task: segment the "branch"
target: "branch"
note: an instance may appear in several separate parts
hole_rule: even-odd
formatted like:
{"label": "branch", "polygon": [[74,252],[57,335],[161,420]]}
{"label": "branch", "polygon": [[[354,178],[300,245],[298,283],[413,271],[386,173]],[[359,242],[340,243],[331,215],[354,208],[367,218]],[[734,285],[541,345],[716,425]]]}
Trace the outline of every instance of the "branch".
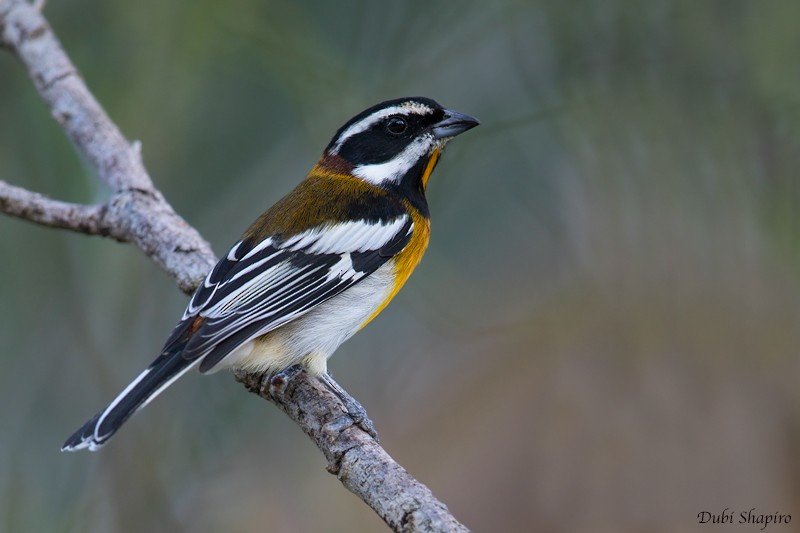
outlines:
{"label": "branch", "polygon": [[0,181],[0,212],[46,226],[63,229],[69,229],[81,233],[111,237],[123,242],[127,241],[125,234],[118,231],[114,220],[109,219],[107,205],[84,205],[69,203],[51,199],[41,194]]}
{"label": "branch", "polygon": [[[77,70],[66,55],[47,22],[35,7],[22,0],[0,0],[0,44],[12,50],[24,64],[36,88],[56,120],[79,151],[115,194],[106,207],[108,219],[114,221],[115,231],[122,238],[133,243],[173,277],[184,292],[191,293],[217,261],[207,242],[173,210],[153,184],[142,162],[138,148],[129,143],[89,91]],[[13,214],[7,200],[2,205],[2,211]]]}
{"label": "branch", "polygon": [[[130,145],[89,91],[40,12],[42,2],[32,5],[22,0],[0,0],[0,46],[8,48],[21,59],[38,91],[58,123],[113,193],[108,203],[101,205],[84,205],[62,202],[0,181],[0,211],[41,224],[133,243],[173,277],[184,292],[192,292],[217,260],[208,243],[176,213],[154,186],[142,162],[137,145]],[[288,381],[280,375],[270,379],[265,391],[261,387],[262,377],[239,372],[236,376],[247,388],[279,406],[316,444],[326,457],[329,471],[373,509],[394,531],[411,532],[460,532],[467,531],[428,490],[396,463],[376,441],[354,424],[340,400],[323,385],[303,372]]]}
{"label": "branch", "polygon": [[318,380],[303,372],[287,381],[280,373],[264,384],[261,376],[236,372],[236,378],[252,392],[275,404],[303,429],[325,455],[328,462],[328,471],[336,476],[343,485],[369,505],[395,532],[464,532],[469,531],[451,515],[444,504],[437,500],[428,488],[415,479],[389,456],[385,450],[363,430],[355,425],[338,398]]}

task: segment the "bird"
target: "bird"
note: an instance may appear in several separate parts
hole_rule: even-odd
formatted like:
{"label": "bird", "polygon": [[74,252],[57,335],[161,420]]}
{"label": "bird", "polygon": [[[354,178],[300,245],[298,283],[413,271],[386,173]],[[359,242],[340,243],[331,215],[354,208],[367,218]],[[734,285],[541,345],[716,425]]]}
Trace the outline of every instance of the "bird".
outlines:
{"label": "bird", "polygon": [[216,264],[193,295],[181,319],[169,335],[158,357],[106,407],[66,439],[61,451],[96,450],[102,447],[135,412],[139,411],[167,387],[194,367],[204,374],[226,368],[251,373],[274,373],[297,367],[320,379],[343,399],[348,410],[365,414],[359,404],[341,389],[327,371],[327,360],[341,344],[373,320],[393,299],[423,257],[430,237],[430,213],[425,194],[428,181],[448,141],[479,124],[474,117],[445,108],[427,97],[405,97],[382,102],[359,113],[339,128],[308,175],[290,192],[262,214]]}

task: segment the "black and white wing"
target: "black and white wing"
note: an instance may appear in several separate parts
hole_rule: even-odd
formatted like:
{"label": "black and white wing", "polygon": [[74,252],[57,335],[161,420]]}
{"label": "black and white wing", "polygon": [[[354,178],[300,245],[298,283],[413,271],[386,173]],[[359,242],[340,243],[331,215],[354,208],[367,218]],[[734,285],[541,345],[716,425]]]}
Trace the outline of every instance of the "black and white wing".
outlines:
{"label": "black and white wing", "polygon": [[368,276],[405,247],[411,239],[413,224],[411,217],[404,214],[382,222],[352,221],[317,227],[284,239],[271,237],[255,243],[245,239],[234,245],[225,257],[219,262],[193,296],[181,321],[167,340],[163,352],[175,352],[176,345],[181,345],[182,358],[190,361],[201,357],[200,372],[208,372],[234,349],[251,339],[268,332],[300,316]]}
{"label": "black and white wing", "polygon": [[255,337],[268,332],[298,317],[368,276],[405,247],[412,237],[413,222],[406,213],[380,222],[354,221],[322,226],[285,238],[271,237],[260,241],[245,239],[236,244],[215,267],[193,297],[181,321],[171,334],[158,358],[106,407],[70,436],[61,450],[99,449],[110,439],[126,420],[187,371],[198,365],[202,372],[210,370],[235,348]]}

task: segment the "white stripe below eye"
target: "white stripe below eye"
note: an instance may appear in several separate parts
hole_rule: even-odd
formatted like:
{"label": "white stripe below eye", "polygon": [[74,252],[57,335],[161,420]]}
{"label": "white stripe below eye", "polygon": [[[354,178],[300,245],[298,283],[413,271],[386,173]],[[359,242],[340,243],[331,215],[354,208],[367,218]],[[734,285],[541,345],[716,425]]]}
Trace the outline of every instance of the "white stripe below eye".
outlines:
{"label": "white stripe below eye", "polygon": [[416,139],[411,143],[400,153],[393,158],[383,163],[367,164],[356,166],[353,171],[353,175],[375,185],[398,182],[421,158],[428,155],[438,142],[432,135],[425,135]]}
{"label": "white stripe below eye", "polygon": [[365,221],[352,221],[331,226],[315,228],[294,236],[285,242],[283,246],[293,251],[302,251],[306,253],[325,254],[342,254],[350,252],[362,252],[379,249],[396,236],[408,220],[408,216],[402,216],[386,224],[371,224]]}
{"label": "white stripe below eye", "polygon": [[421,103],[413,101],[379,110],[351,125],[340,134],[335,144],[329,153],[333,155],[337,154],[344,142],[349,138],[370,128],[378,122],[392,115],[407,115],[412,113],[423,115],[432,113],[435,111],[428,106]]}

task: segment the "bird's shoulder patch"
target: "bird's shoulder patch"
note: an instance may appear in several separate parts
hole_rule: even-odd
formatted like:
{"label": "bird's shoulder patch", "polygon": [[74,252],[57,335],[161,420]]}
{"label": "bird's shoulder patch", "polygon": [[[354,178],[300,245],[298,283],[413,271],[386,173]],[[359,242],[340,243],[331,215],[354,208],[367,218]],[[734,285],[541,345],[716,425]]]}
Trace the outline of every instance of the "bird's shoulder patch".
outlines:
{"label": "bird's shoulder patch", "polygon": [[272,236],[286,238],[318,226],[357,220],[362,220],[368,223],[385,223],[407,214],[406,208],[396,195],[351,176],[326,171],[318,165],[310,175],[293,190],[258,218],[243,235],[243,240],[258,242]]}

